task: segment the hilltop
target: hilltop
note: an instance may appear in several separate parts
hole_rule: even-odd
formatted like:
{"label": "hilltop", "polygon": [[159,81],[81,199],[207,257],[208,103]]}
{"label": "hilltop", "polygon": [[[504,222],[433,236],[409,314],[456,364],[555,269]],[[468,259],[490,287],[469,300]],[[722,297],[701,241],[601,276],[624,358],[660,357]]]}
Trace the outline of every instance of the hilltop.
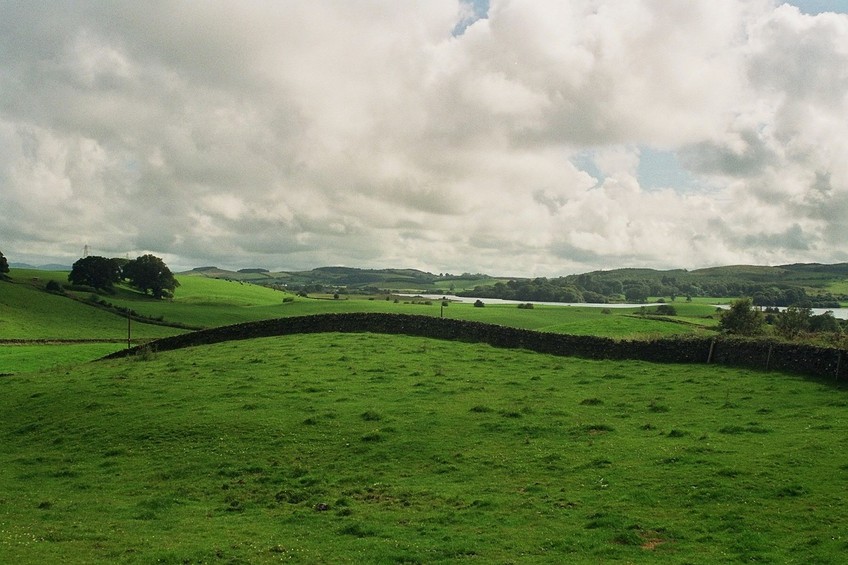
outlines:
{"label": "hilltop", "polygon": [[261,268],[250,268],[234,271],[211,266],[203,266],[179,274],[187,276],[200,276],[272,286],[284,287],[295,290],[304,290],[308,292],[319,292],[326,289],[343,289],[366,291],[390,290],[420,292],[442,292],[449,289],[461,289],[472,288],[474,285],[508,279],[479,274],[464,273],[460,276],[447,273],[434,274],[416,269],[402,268],[371,269],[337,266],[326,266],[304,271],[282,271],[274,272]]}

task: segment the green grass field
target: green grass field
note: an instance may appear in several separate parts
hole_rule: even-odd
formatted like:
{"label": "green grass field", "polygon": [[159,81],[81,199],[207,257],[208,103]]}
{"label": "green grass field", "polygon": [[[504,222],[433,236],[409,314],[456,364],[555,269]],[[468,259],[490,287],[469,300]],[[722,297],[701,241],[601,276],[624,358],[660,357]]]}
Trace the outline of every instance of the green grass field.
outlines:
{"label": "green grass field", "polygon": [[79,344],[30,344],[0,345],[0,373],[17,373],[71,366],[96,359],[122,349],[126,347],[126,343],[108,342]]}
{"label": "green grass field", "polygon": [[[13,270],[14,284],[0,281],[0,339],[17,341],[0,347],[0,563],[255,563],[287,561],[305,563],[443,563],[473,560],[486,563],[730,563],[739,562],[834,563],[848,548],[841,526],[848,512],[841,503],[848,479],[844,389],[792,376],[708,366],[656,365],[638,362],[598,362],[402,336],[347,334],[291,336],[214,345],[106,362],[90,361],[125,346],[126,319],[90,304],[39,290],[50,279],[61,283],[66,274]],[[297,297],[260,286],[182,275],[174,301],[156,301],[123,287],[104,300],[168,322],[207,327],[276,317],[337,312],[386,312],[440,316],[441,305],[345,296],[340,300]],[[448,305],[443,316],[538,330],[626,339],[709,332],[717,323],[714,304],[675,302],[678,315],[666,320],[643,316],[642,311],[580,307]],[[176,328],[133,322],[133,338],[148,339],[185,331]]]}
{"label": "green grass field", "polygon": [[[191,327],[210,327],[280,317],[330,313],[371,312],[417,314],[478,321],[549,332],[604,336],[619,339],[633,339],[708,332],[717,324],[712,305],[697,303],[675,303],[679,316],[663,320],[639,316],[639,309],[612,309],[605,315],[600,308],[581,307],[537,306],[531,310],[518,309],[515,305],[488,305],[481,309],[468,304],[451,303],[443,312],[438,300],[428,304],[418,303],[413,299],[384,300],[354,295],[341,297],[305,298],[257,285],[190,275],[179,275],[180,285],[173,300],[155,300],[124,287],[116,288],[114,294],[104,294],[99,297],[117,307],[132,309],[146,317]],[[14,284],[0,282],[0,340],[108,341],[100,347],[67,346],[44,349],[0,344],[0,374],[55,366],[68,362],[95,359],[103,351],[117,348],[113,341],[127,339],[126,318],[89,304],[90,292],[68,291],[77,301],[45,292],[43,288],[47,281],[66,282],[67,273],[29,270],[12,270]],[[134,321],[131,328],[132,338],[137,341],[173,335],[186,330]]]}
{"label": "green grass field", "polygon": [[440,563],[474,561],[484,563],[837,563],[848,549],[844,495],[848,486],[846,392],[822,383],[785,375],[708,366],[657,365],[639,362],[599,362],[403,336],[324,333],[228,343],[0,378],[0,561],[11,563],[272,563]]}
{"label": "green grass field", "polygon": [[[442,314],[439,301],[434,301],[430,304],[414,303],[414,299],[385,300],[353,295],[334,300],[330,297],[318,298],[304,298],[254,285],[192,276],[179,276],[180,286],[173,301],[155,302],[138,295],[123,293],[109,300],[117,305],[129,307],[150,316],[194,326],[211,327],[234,323],[280,317],[327,313],[376,312],[415,314],[438,316]],[[453,303],[444,310],[444,316],[554,332],[600,335],[618,338],[692,333],[713,327],[717,320],[703,318],[714,314],[714,307],[703,304],[676,304],[680,315],[677,321],[689,322],[685,324],[634,317],[639,309],[627,310],[612,309],[611,314],[602,314],[601,309],[589,307],[538,306],[532,310],[522,310],[513,305],[489,305],[484,308],[475,308],[469,304]],[[286,297],[292,302],[282,302]]]}
{"label": "green grass field", "polygon": [[[29,284],[22,282],[10,283],[0,281],[0,340],[83,340],[126,339],[127,323],[125,318],[74,300],[45,292]],[[138,338],[152,338],[163,337],[177,333],[175,329],[151,324],[133,323],[133,335]]]}

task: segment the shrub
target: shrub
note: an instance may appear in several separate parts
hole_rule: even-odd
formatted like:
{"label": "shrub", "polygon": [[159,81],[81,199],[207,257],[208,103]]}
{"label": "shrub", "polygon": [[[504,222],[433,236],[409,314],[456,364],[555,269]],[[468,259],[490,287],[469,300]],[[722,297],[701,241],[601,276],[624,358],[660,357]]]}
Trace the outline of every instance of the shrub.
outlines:
{"label": "shrub", "polygon": [[473,305],[475,307],[483,307],[486,305],[479,299],[475,301]]}
{"label": "shrub", "polygon": [[152,346],[146,345],[138,349],[134,357],[135,360],[145,362],[151,361],[155,358],[156,350]]}
{"label": "shrub", "polygon": [[54,280],[49,280],[45,287],[48,292],[60,293],[64,292],[62,287],[61,284]]}
{"label": "shrub", "polygon": [[678,315],[674,306],[667,304],[660,304],[656,309],[656,313],[661,315],[674,316]]}
{"label": "shrub", "polygon": [[777,317],[775,323],[775,327],[778,334],[788,339],[792,339],[796,337],[801,333],[809,329],[812,312],[810,308],[791,306]]}
{"label": "shrub", "polygon": [[719,328],[722,332],[726,333],[742,335],[757,335],[763,333],[763,328],[765,324],[764,316],[761,310],[755,308],[750,298],[744,298],[734,301],[731,305],[730,309],[722,312],[719,324]]}

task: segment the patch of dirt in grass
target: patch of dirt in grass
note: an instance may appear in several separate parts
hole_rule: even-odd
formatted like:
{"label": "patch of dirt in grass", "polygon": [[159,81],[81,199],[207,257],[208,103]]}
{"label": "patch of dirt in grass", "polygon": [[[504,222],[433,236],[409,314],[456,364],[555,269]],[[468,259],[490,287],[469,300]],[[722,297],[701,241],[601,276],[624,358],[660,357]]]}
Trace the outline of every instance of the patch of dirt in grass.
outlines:
{"label": "patch of dirt in grass", "polygon": [[659,532],[651,531],[640,532],[640,536],[643,540],[642,544],[640,545],[641,549],[648,551],[654,550],[658,547],[668,542],[668,540],[662,537]]}

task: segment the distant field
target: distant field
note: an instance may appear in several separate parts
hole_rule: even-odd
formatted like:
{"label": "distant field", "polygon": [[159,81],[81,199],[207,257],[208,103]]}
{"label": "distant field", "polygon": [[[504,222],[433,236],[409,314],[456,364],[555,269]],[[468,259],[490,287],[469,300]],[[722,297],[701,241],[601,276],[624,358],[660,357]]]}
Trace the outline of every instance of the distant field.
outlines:
{"label": "distant field", "polygon": [[846,392],[824,384],[785,375],[708,366],[657,365],[639,362],[598,362],[402,336],[324,333],[228,343],[0,379],[0,560],[11,563],[268,563],[286,561],[309,563],[533,563],[838,563],[848,548],[843,529],[848,513],[843,501],[848,484]]}
{"label": "distant field", "polygon": [[[489,305],[478,309],[469,304],[452,303],[442,310],[439,300],[427,304],[408,299],[388,300],[343,294],[338,300],[301,297],[257,285],[190,275],[181,275],[177,277],[180,284],[173,300],[154,300],[125,287],[117,287],[114,294],[102,294],[99,298],[119,307],[128,308],[148,317],[191,327],[211,327],[280,317],[330,313],[377,312],[430,315],[478,321],[549,332],[594,335],[625,339],[699,333],[713,329],[717,323],[712,306],[699,303],[674,303],[679,315],[666,321],[638,316],[639,310],[612,309],[605,315],[600,308],[580,307],[538,306],[531,310],[518,309],[515,305]],[[12,270],[17,284],[0,283],[0,340],[110,340],[126,338],[126,318],[86,303],[91,293],[71,292],[80,302],[38,290],[49,280],[66,283],[67,273]],[[48,367],[64,362],[51,357],[85,349],[46,349],[43,354],[37,349],[21,349],[0,344],[0,373],[22,370],[17,366]],[[132,336],[135,340],[169,336],[186,330],[133,321]],[[84,360],[92,358],[83,353],[78,359]]]}
{"label": "distant field", "polygon": [[[416,303],[413,299],[387,300],[351,295],[341,295],[337,301],[328,296],[321,298],[306,298],[256,285],[194,276],[177,276],[181,285],[172,301],[153,301],[136,293],[122,292],[106,299],[116,305],[131,308],[145,315],[192,326],[208,327],[280,317],[327,313],[372,312],[404,313],[438,316],[443,314],[438,300],[430,304]],[[532,310],[522,310],[513,305],[488,305],[484,308],[475,308],[469,304],[453,303],[443,310],[445,316],[562,333],[592,334],[613,337],[630,337],[681,334],[699,331],[696,326],[632,317],[638,310],[612,310],[612,314],[602,314],[599,308],[538,306]],[[712,315],[714,308],[700,304],[678,304],[680,320],[708,328],[715,325],[714,321],[702,317]]]}
{"label": "distant field", "polygon": [[176,289],[174,299],[157,301],[136,293],[122,292],[115,296],[106,298],[112,303],[122,307],[127,307],[145,315],[156,318],[161,317],[168,321],[182,323],[191,326],[210,327],[282,316],[283,298],[291,295],[259,285],[194,276],[176,276],[181,286]]}
{"label": "distant field", "polygon": [[825,289],[834,294],[839,294],[848,295],[848,280],[845,280],[831,284]]}

